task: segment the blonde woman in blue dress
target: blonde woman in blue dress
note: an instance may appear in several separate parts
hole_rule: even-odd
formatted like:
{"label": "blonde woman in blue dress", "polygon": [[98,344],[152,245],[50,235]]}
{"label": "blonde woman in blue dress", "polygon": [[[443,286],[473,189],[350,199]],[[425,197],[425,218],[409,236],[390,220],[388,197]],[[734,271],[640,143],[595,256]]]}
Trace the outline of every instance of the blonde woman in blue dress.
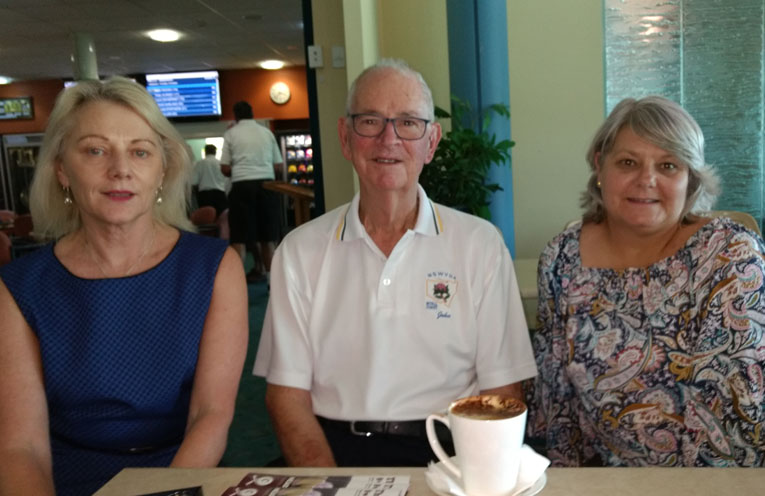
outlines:
{"label": "blonde woman in blue dress", "polygon": [[247,292],[241,260],[225,241],[195,234],[186,214],[190,164],[188,146],[143,87],[122,77],[103,81],[83,81],[61,93],[49,119],[30,194],[35,233],[55,241],[0,268],[0,494],[65,495],[91,494],[123,468],[139,466],[216,467],[225,449],[247,345]]}
{"label": "blonde woman in blue dress", "polygon": [[640,100],[628,99],[617,105],[596,134],[587,155],[592,172],[583,200],[584,220],[555,237],[543,251],[538,268],[540,330],[533,336],[539,374],[530,394],[529,436],[543,438],[554,466],[601,464],[617,466],[761,466],[765,458],[765,437],[761,431],[765,417],[765,334],[765,304],[763,242],[757,234],[726,218],[709,218],[701,214],[712,206],[717,190],[717,178],[704,160],[704,137],[698,125],[682,107],[662,97],[647,97]]}

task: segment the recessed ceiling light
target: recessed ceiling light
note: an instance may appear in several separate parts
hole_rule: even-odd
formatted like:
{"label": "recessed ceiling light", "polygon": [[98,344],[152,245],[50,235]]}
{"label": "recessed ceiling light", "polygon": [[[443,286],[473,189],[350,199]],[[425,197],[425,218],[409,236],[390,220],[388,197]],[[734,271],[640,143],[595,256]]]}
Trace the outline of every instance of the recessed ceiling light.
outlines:
{"label": "recessed ceiling light", "polygon": [[146,33],[148,37],[149,37],[153,40],[161,42],[170,42],[177,41],[180,37],[180,33],[174,30],[168,29],[156,29],[158,30],[153,30]]}
{"label": "recessed ceiling light", "polygon": [[0,85],[8,84],[13,81],[12,80],[11,78],[3,76],[0,76]]}
{"label": "recessed ceiling light", "polygon": [[264,69],[273,70],[277,70],[283,68],[285,64],[285,62],[278,60],[266,60],[259,63],[260,67]]}

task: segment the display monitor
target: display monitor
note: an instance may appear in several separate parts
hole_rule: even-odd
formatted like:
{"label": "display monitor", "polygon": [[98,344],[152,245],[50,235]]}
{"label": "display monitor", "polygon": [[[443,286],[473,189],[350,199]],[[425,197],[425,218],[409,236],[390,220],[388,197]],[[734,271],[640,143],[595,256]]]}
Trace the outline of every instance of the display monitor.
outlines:
{"label": "display monitor", "polygon": [[219,118],[221,114],[221,104],[219,78],[218,71],[193,72],[150,74],[146,74],[146,88],[156,101],[160,109],[165,116],[172,119],[195,118]]}

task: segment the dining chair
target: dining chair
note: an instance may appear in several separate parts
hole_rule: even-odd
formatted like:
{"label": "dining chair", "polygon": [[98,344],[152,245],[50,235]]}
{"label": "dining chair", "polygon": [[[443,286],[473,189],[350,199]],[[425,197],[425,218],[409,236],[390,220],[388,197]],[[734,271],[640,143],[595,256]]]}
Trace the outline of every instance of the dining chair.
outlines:
{"label": "dining chair", "polygon": [[0,232],[0,266],[7,264],[11,259],[11,249],[12,243],[8,235],[1,231]]}
{"label": "dining chair", "polygon": [[[709,217],[726,217],[748,228],[762,237],[762,234],[758,223],[754,217],[748,213],[740,211],[726,210],[714,210],[712,211],[704,212],[702,215]],[[579,219],[575,219],[567,222],[564,228],[566,229],[582,222],[581,218]]]}
{"label": "dining chair", "polygon": [[6,222],[13,221],[16,217],[17,216],[15,212],[11,210],[7,210],[4,209],[0,210],[0,222]]}
{"label": "dining chair", "polygon": [[217,213],[214,207],[210,206],[204,206],[193,211],[190,216],[191,222],[196,226],[199,233],[200,234],[217,237],[218,236],[219,228],[216,222]]}
{"label": "dining chair", "polygon": [[729,210],[715,210],[709,212],[709,215],[715,217],[727,217],[757,233],[760,237],[762,234],[758,223],[753,216],[746,212]]}
{"label": "dining chair", "polygon": [[229,210],[225,208],[218,217],[216,223],[218,227],[218,237],[222,239],[229,240],[230,236],[230,231],[228,219],[228,214]]}
{"label": "dining chair", "polygon": [[17,216],[14,220],[13,235],[17,237],[26,238],[30,238],[32,235],[33,227],[33,223],[31,214],[22,214]]}

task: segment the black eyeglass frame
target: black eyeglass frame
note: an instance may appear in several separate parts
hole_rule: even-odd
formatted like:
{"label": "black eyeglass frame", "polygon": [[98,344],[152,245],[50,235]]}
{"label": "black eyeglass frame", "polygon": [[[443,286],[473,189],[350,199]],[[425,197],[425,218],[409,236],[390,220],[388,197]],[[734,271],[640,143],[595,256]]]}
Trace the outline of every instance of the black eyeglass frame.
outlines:
{"label": "black eyeglass frame", "polygon": [[[422,139],[425,135],[427,131],[427,127],[432,121],[428,119],[410,116],[388,118],[376,113],[356,113],[347,115],[351,118],[352,128],[355,133],[362,137],[375,138],[383,134],[389,122],[393,124],[394,133],[399,139],[407,141],[416,141]],[[356,128],[356,118],[363,116],[371,116],[383,120],[384,124],[378,134],[374,135],[369,135],[361,134]],[[396,122],[402,120],[416,120],[424,123],[422,135],[417,138],[406,138],[399,135]]]}

